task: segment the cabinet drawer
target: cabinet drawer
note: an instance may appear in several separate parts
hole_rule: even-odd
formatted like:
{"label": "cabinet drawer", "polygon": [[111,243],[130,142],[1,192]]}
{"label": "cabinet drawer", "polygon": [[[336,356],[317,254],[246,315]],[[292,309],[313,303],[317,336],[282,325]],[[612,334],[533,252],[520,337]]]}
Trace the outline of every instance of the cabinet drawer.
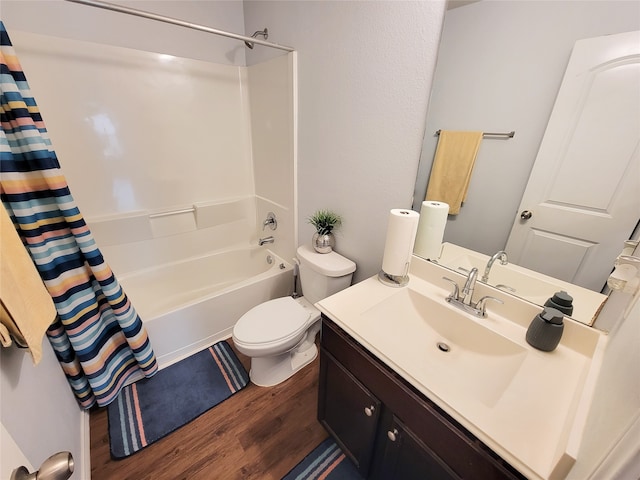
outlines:
{"label": "cabinet drawer", "polygon": [[329,353],[351,373],[365,388],[374,393],[379,400],[404,424],[409,426],[416,437],[428,447],[432,453],[451,469],[455,476],[462,478],[483,480],[494,479],[526,479],[522,475],[505,462],[490,449],[426,397],[379,360],[330,320],[323,316],[321,344],[322,350]]}

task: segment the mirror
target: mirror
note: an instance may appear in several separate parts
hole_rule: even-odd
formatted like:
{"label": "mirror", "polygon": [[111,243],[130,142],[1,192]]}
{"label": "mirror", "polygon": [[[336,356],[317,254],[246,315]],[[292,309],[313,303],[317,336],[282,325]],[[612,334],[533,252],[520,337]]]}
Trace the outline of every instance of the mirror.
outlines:
{"label": "mirror", "polygon": [[440,256],[432,261],[467,276],[473,267],[478,269],[478,280],[489,284],[499,289],[541,306],[543,305],[558,292],[564,291],[572,297],[570,316],[575,320],[588,325],[594,324],[595,317],[607,297],[603,294],[571,284],[507,262],[503,264],[500,257],[484,255],[469,249],[445,242],[442,246]]}
{"label": "mirror", "polygon": [[446,13],[432,93],[426,120],[426,129],[414,197],[414,210],[419,211],[425,193],[438,138],[435,132],[439,130],[481,130],[487,132],[516,132],[514,138],[485,138],[478,153],[467,197],[459,215],[449,216],[443,240],[489,256],[504,249],[540,146],[574,43],[578,40],[640,29],[640,22],[631,2],[509,2],[481,1],[450,9]]}

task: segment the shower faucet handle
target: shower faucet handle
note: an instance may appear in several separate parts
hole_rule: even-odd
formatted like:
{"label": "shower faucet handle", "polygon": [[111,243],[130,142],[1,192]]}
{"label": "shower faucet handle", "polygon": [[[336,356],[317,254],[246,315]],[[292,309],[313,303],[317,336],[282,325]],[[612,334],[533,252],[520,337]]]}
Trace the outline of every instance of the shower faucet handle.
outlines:
{"label": "shower faucet handle", "polygon": [[272,231],[277,229],[277,222],[275,214],[272,212],[268,212],[266,220],[263,222],[263,226],[262,230],[266,230],[265,229],[268,225]]}

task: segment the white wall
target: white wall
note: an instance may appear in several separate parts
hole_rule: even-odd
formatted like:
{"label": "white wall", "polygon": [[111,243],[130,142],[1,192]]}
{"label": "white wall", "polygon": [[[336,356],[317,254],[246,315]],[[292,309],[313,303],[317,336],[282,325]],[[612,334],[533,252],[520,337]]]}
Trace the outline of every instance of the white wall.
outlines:
{"label": "white wall", "polygon": [[418,210],[424,195],[437,143],[435,132],[439,129],[503,132],[516,131],[514,139],[484,139],[478,154],[466,202],[457,216],[451,216],[445,231],[445,240],[489,255],[504,248],[542,138],[574,43],[579,39],[640,29],[640,3],[627,1],[483,1],[447,11],[429,111],[414,206]]}
{"label": "white wall", "polygon": [[[246,1],[245,6],[245,31],[250,32],[269,27],[269,41],[295,47],[298,53],[298,130],[298,195],[299,243],[310,242],[313,229],[305,220],[317,209],[330,208],[345,217],[343,226],[337,233],[337,250],[357,263],[355,280],[360,281],[378,272],[381,267],[389,209],[410,207],[424,130],[425,115],[444,10],[444,2],[377,1],[353,2],[329,1]],[[259,62],[274,52],[257,48],[246,55],[248,64]]]}

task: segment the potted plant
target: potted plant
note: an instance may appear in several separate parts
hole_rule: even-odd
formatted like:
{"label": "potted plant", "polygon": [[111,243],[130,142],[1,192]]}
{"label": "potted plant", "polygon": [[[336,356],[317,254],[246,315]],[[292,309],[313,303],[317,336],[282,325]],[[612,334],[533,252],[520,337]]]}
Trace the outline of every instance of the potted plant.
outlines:
{"label": "potted plant", "polygon": [[313,236],[312,241],[314,249],[320,253],[328,253],[332,251],[335,246],[335,238],[332,231],[341,225],[343,219],[337,214],[328,210],[323,209],[315,212],[312,216],[308,218],[308,222],[316,228],[316,232]]}

